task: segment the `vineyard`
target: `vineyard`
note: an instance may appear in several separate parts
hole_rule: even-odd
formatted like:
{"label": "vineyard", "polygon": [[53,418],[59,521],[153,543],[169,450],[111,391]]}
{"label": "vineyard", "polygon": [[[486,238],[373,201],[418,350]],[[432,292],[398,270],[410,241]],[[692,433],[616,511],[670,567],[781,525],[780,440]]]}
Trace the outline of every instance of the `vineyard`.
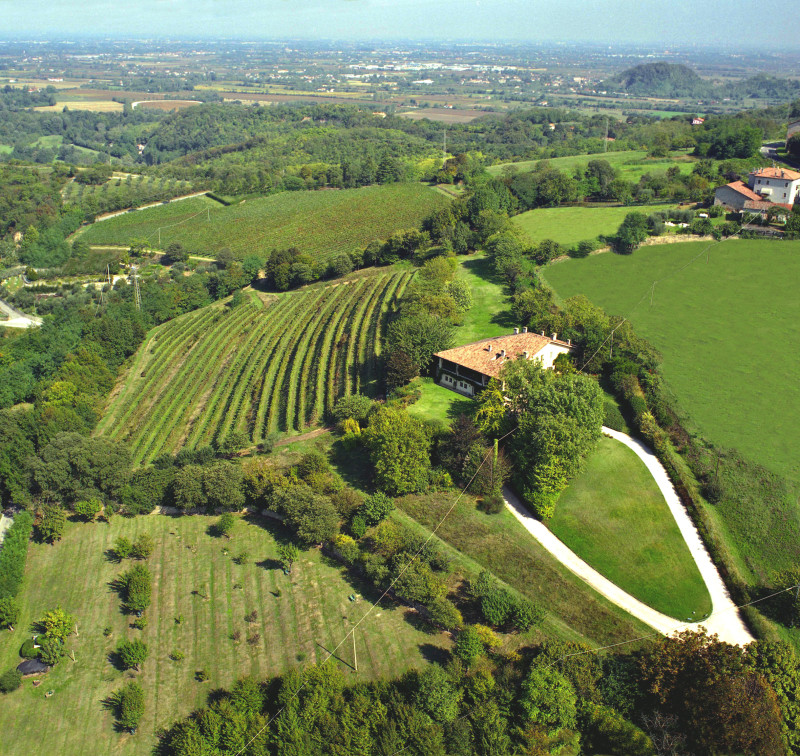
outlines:
{"label": "vineyard", "polygon": [[156,328],[134,357],[129,373],[110,402],[97,433],[128,443],[137,464],[145,464],[165,452],[208,445],[234,431],[244,431],[255,444],[273,432],[298,430],[319,423],[337,398],[353,392],[377,394],[380,344],[389,310],[405,288],[412,274],[385,270],[286,293],[266,303],[253,292],[246,303],[231,310],[227,304],[216,304],[188,314]]}
{"label": "vineyard", "polygon": [[150,245],[157,245],[160,235],[161,249],[177,241],[193,254],[210,256],[227,247],[239,258],[255,252],[267,255],[274,248],[297,247],[302,253],[330,255],[364,248],[369,242],[386,238],[396,231],[409,228],[418,228],[423,219],[438,207],[449,202],[446,196],[422,184],[390,184],[359,189],[287,192],[251,199],[227,207],[204,197],[129,213],[94,224],[81,233],[87,243],[97,245],[126,245],[138,240],[147,240]]}

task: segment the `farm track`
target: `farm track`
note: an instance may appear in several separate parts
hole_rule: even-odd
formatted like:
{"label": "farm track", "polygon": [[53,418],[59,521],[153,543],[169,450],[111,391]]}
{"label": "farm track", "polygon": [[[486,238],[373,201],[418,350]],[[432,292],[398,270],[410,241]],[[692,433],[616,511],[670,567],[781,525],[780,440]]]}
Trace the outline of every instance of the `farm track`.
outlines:
{"label": "farm track", "polygon": [[235,430],[245,430],[255,444],[274,431],[301,431],[320,422],[334,401],[344,394],[373,387],[377,377],[376,350],[397,292],[403,289],[413,274],[382,271],[330,284],[313,286],[283,295],[266,305],[253,294],[247,303],[232,311],[218,303],[155,328],[131,362],[129,371],[98,425],[98,434],[129,443],[135,463],[143,466],[165,452],[208,445]]}

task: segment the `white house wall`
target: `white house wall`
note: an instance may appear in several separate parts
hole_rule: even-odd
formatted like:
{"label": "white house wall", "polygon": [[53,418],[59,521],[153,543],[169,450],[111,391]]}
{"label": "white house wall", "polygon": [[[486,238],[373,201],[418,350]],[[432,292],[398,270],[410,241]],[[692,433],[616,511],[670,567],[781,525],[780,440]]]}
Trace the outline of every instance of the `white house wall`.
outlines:
{"label": "white house wall", "polygon": [[551,368],[553,365],[556,358],[561,354],[569,354],[571,350],[569,347],[551,343],[543,348],[540,352],[535,355],[532,359],[541,360],[543,368]]}

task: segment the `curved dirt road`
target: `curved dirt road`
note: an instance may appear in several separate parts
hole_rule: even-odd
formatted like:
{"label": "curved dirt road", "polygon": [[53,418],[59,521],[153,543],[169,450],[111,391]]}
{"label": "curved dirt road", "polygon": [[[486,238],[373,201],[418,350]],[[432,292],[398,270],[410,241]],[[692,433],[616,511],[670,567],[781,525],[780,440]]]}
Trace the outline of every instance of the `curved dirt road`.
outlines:
{"label": "curved dirt road", "polygon": [[520,522],[542,546],[565,566],[607,599],[663,634],[668,635],[680,630],[704,627],[712,634],[717,634],[721,640],[738,645],[745,645],[754,640],[744,623],[688,514],[682,504],[665,470],[656,456],[642,443],[626,435],[604,427],[603,433],[623,443],[635,452],[651,472],[668,505],[706,585],[712,601],[712,611],[707,619],[697,622],[684,622],[665,615],[649,607],[614,584],[581,559],[562,542],[540,521],[535,519],[510,489],[503,489],[506,505]]}

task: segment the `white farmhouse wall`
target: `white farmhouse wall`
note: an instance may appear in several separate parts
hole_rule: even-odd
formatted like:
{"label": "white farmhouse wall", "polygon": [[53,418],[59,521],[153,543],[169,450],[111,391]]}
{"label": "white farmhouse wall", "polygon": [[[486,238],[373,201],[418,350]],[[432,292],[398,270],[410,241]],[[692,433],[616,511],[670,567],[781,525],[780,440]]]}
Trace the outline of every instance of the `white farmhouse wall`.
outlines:
{"label": "white farmhouse wall", "polygon": [[555,343],[551,343],[543,348],[543,349],[532,358],[541,362],[544,368],[551,368],[553,365],[556,358],[561,354],[569,354],[571,350],[569,347]]}

